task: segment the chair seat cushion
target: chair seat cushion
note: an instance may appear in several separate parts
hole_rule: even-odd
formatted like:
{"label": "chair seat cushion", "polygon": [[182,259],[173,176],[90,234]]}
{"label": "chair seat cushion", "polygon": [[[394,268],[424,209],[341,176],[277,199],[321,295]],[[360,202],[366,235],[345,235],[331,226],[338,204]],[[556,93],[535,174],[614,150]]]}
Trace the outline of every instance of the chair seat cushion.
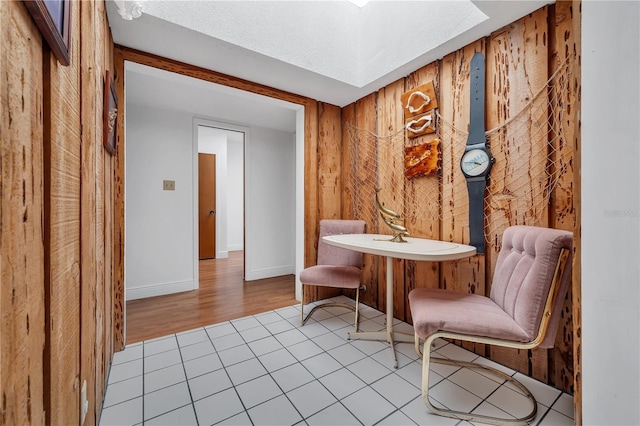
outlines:
{"label": "chair seat cushion", "polygon": [[360,281],[361,271],[358,267],[348,266],[322,265],[315,265],[307,268],[300,272],[300,280],[302,284],[330,287],[357,289],[360,285]]}
{"label": "chair seat cushion", "polygon": [[534,337],[528,336],[522,328],[504,311],[494,302],[490,298],[479,295],[462,293],[438,289],[417,288],[409,292],[409,301],[415,332],[422,338],[426,338],[438,331],[445,331],[524,342],[528,342]]}

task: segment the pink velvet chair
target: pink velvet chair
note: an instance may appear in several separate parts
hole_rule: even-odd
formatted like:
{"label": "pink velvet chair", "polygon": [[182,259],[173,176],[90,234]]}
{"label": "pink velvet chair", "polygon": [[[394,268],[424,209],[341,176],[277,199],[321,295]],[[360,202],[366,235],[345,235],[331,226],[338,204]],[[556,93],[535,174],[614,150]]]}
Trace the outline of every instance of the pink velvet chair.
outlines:
{"label": "pink velvet chair", "polygon": [[[300,308],[302,326],[306,323],[309,318],[317,309],[327,307],[342,307],[355,311],[355,330],[359,330],[359,294],[361,286],[361,272],[363,261],[362,253],[329,245],[322,241],[322,237],[330,235],[343,234],[359,234],[365,232],[365,222],[361,220],[337,220],[325,219],[320,221],[320,228],[317,258],[317,265],[306,268],[300,273],[303,295]],[[356,289],[355,307],[347,304],[327,302],[316,306],[304,317],[304,285],[320,286],[337,288]]]}
{"label": "pink velvet chair", "polygon": [[[505,373],[484,365],[432,357],[430,353],[435,338],[446,338],[523,349],[553,347],[562,307],[571,278],[571,257],[573,234],[567,231],[527,226],[512,226],[505,230],[489,297],[437,289],[418,288],[409,293],[409,301],[415,333],[416,349],[420,354],[420,339],[424,339],[422,377],[422,397],[429,410],[440,415],[465,420],[497,424],[524,424],[536,416],[537,404],[533,395],[524,385]],[[526,416],[518,419],[505,419],[434,407],[429,398],[429,362],[486,370],[512,383],[525,393],[534,406],[532,412]]]}

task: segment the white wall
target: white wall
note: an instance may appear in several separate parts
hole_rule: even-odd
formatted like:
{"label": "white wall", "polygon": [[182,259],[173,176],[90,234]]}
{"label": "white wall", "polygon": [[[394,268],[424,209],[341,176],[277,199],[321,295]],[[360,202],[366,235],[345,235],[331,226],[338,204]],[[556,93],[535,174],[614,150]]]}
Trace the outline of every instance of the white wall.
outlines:
{"label": "white wall", "polygon": [[[126,111],[125,198],[125,284],[127,300],[197,288],[197,272],[194,268],[194,254],[193,191],[193,155],[192,118],[190,114],[145,108],[128,103]],[[163,180],[175,180],[175,191],[163,191]]]}
{"label": "white wall", "polygon": [[640,126],[639,46],[640,2],[582,1],[582,154],[581,158],[582,188],[582,344],[583,424],[588,425],[640,425],[640,242]]}
{"label": "white wall", "polygon": [[[196,202],[197,198],[194,176],[197,140],[194,136],[194,119],[191,114],[157,109],[127,103],[126,119],[125,224],[125,287],[127,300],[190,290],[198,287]],[[295,273],[295,159],[294,134],[256,127],[251,129],[245,148],[246,222],[242,218],[242,213],[232,213],[237,226],[246,226],[245,279],[252,280]],[[242,168],[242,163],[231,172],[225,162],[217,161],[218,199],[232,189],[219,183],[239,180],[235,173]],[[223,157],[242,158],[240,144],[235,138],[233,143],[227,142]],[[162,180],[175,180],[175,191],[162,191]],[[227,233],[222,233],[221,247],[227,247]],[[242,193],[235,186],[234,193]]]}
{"label": "white wall", "polygon": [[247,141],[246,170],[247,197],[246,201],[247,217],[246,249],[245,254],[245,280],[252,280],[295,273],[295,221],[296,156],[294,133],[288,133],[266,129],[252,128],[251,139]]}
{"label": "white wall", "polygon": [[233,132],[229,131],[227,134],[228,176],[227,183],[229,188],[227,192],[228,206],[227,239],[229,251],[238,251],[244,249],[244,134],[239,132]]}

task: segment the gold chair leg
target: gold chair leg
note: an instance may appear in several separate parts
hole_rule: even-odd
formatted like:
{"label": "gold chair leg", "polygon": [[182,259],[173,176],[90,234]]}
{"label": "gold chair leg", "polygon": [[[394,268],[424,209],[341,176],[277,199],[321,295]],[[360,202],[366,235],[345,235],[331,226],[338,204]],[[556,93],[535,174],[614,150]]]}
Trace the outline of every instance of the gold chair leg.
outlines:
{"label": "gold chair leg", "polygon": [[304,285],[302,285],[303,293],[301,300],[301,304],[300,308],[301,314],[301,326],[304,326],[305,324],[315,311],[320,308],[334,307],[338,307],[345,308],[350,310],[355,311],[355,323],[354,323],[356,332],[359,331],[359,287],[356,291],[356,300],[355,307],[353,306],[341,303],[329,302],[318,305],[316,305],[305,317],[304,312]]}
{"label": "gold chair leg", "polygon": [[[537,403],[532,393],[520,382],[514,378],[494,368],[479,364],[440,358],[431,358],[430,354],[433,340],[438,336],[432,336],[425,340],[423,347],[422,388],[422,399],[429,410],[438,415],[462,420],[473,421],[498,425],[526,425],[530,420],[534,419],[537,413]],[[438,408],[431,403],[428,395],[429,389],[429,374],[430,362],[443,364],[484,370],[496,376],[513,384],[523,392],[533,405],[532,411],[524,417],[511,419],[469,413],[453,410]],[[416,351],[419,351],[419,338],[416,333]]]}

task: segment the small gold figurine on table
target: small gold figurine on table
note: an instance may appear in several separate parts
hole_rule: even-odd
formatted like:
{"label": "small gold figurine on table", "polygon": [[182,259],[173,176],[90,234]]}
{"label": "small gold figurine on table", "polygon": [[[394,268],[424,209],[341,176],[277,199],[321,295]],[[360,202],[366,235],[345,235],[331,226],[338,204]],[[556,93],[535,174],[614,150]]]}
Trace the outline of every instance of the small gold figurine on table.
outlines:
{"label": "small gold figurine on table", "polygon": [[402,220],[400,214],[392,210],[385,207],[383,203],[380,202],[378,195],[382,188],[375,188],[376,193],[375,196],[377,207],[384,222],[393,232],[393,238],[388,241],[395,242],[407,242],[402,237],[403,235],[408,236],[410,235],[406,227],[402,225],[395,222],[397,220]]}

